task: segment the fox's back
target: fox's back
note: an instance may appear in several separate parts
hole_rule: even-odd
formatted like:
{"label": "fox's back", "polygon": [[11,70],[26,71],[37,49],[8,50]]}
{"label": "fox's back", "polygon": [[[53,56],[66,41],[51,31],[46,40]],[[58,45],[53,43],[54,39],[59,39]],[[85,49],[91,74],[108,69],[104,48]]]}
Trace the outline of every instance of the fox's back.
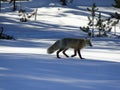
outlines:
{"label": "fox's back", "polygon": [[71,38],[64,38],[63,40],[62,38],[62,43],[63,47],[69,48],[80,49],[84,48],[86,45],[85,46],[86,42],[85,44],[85,39],[81,39]]}

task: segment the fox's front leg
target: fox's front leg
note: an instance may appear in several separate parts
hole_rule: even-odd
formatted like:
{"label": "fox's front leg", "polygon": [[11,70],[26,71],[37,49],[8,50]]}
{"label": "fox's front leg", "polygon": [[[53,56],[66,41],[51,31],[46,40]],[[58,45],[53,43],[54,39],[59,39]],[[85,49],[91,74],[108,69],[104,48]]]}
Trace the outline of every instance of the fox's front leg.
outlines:
{"label": "fox's front leg", "polygon": [[85,59],[83,58],[82,58],[80,50],[77,50],[78,54],[81,59]]}
{"label": "fox's front leg", "polygon": [[73,57],[77,55],[76,51],[77,52],[78,51],[74,49],[74,54],[70,56]]}

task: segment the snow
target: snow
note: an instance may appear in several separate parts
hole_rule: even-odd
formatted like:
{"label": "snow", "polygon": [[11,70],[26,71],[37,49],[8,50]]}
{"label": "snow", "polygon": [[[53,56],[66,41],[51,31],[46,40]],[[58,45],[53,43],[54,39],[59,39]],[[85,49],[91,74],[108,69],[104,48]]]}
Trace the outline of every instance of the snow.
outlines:
{"label": "snow", "polygon": [[[6,6],[10,7],[8,3],[2,3],[3,8],[0,14],[0,26],[4,27],[4,33],[15,36],[16,40],[0,40],[0,90],[58,90],[120,90],[120,50],[120,39],[111,37],[107,38],[92,38],[93,47],[88,47],[81,51],[82,55],[85,59],[81,60],[78,56],[66,58],[62,53],[60,55],[61,59],[56,58],[56,53],[50,54],[52,55],[47,54],[47,48],[53,44],[57,40],[66,37],[78,38],[83,37],[87,35],[79,30],[79,26],[87,25],[88,19],[87,21],[88,12],[86,12],[86,8],[91,6],[94,1],[99,7],[100,11],[102,11],[104,16],[107,17],[108,13],[119,12],[119,9],[116,9],[111,6],[111,3],[113,3],[113,0],[88,0],[74,0],[73,4],[68,3],[68,6],[61,6],[57,0],[33,0],[29,2],[22,2],[23,7],[27,10],[29,9],[34,10],[38,7],[37,20],[35,21],[33,16],[28,22],[20,22],[19,19],[18,12],[13,12],[9,10],[12,10],[4,7]],[[73,53],[73,49],[70,49],[66,52],[70,57]],[[120,35],[119,29],[120,31],[119,24],[117,26],[117,34]]]}

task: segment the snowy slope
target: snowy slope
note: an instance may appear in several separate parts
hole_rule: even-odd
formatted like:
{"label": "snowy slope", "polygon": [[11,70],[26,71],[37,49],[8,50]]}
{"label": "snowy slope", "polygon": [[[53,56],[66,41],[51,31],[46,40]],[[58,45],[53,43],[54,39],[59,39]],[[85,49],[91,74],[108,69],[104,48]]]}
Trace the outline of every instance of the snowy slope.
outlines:
{"label": "snowy slope", "polygon": [[[82,50],[82,56],[86,59],[80,60],[78,56],[71,58],[66,58],[61,52],[60,56],[63,58],[57,60],[56,56],[56,52],[51,55],[46,53],[47,48],[55,42],[55,41],[64,37],[70,37],[74,38],[85,37],[87,35],[79,30],[79,26],[84,26],[88,22],[87,17],[90,14],[86,10],[87,7],[91,6],[94,1],[100,7],[100,11],[104,12],[104,16],[108,16],[108,13],[112,13],[116,11],[119,12],[119,9],[116,9],[110,6],[112,2],[113,4],[113,0],[74,0],[73,4],[69,4],[65,7],[61,6],[57,0],[33,0],[29,3],[23,2],[22,4],[24,9],[30,11],[34,10],[38,7],[37,20],[36,22],[33,17],[27,22],[20,22],[19,19],[18,12],[12,12],[7,8],[3,8],[0,14],[0,26],[4,27],[4,33],[15,36],[16,40],[0,40],[0,90],[120,90],[120,50],[120,39],[114,38],[94,38],[92,42],[94,47],[88,47]],[[73,50],[69,49],[66,53],[70,56],[73,54]],[[9,8],[9,3],[4,3],[2,7],[8,6]],[[119,24],[117,27],[118,35],[119,33]]]}

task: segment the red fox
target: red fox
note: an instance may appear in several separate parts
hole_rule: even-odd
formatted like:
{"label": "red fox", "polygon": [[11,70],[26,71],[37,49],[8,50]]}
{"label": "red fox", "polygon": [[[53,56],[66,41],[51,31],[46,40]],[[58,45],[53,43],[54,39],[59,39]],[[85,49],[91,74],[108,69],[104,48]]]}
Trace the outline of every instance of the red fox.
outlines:
{"label": "red fox", "polygon": [[60,52],[63,51],[63,53],[66,57],[70,57],[65,53],[66,51],[67,50],[70,48],[73,48],[74,50],[74,55],[70,56],[72,57],[76,56],[77,52],[78,52],[79,57],[82,59],[83,59],[81,55],[81,54],[80,50],[86,47],[87,46],[92,46],[91,39],[87,39],[79,38],[81,39],[71,38],[64,38],[60,40],[58,40],[51,46],[47,49],[47,53],[50,54],[56,51],[57,50],[58,50],[56,54],[57,54],[57,58],[60,58],[59,55]]}

